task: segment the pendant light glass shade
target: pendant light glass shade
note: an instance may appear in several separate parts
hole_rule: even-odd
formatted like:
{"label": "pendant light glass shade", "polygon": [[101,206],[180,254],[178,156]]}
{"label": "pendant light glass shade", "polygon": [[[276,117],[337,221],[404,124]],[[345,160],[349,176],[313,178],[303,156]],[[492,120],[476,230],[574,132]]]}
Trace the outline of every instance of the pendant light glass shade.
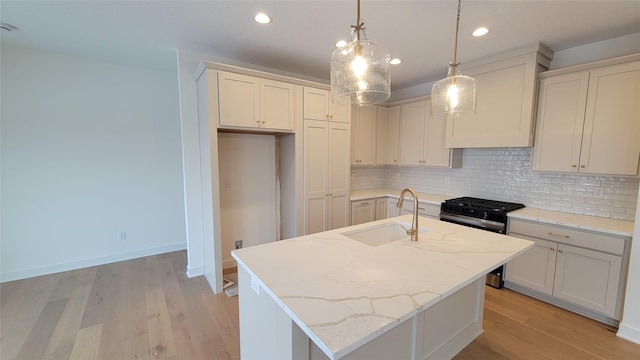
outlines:
{"label": "pendant light glass shade", "polygon": [[476,81],[472,78],[461,74],[457,60],[457,51],[459,28],[461,5],[461,0],[459,0],[457,12],[455,40],[454,49],[454,60],[449,65],[447,77],[435,83],[432,87],[431,96],[433,117],[452,115],[467,112],[475,112],[476,106],[475,95]]}
{"label": "pendant light glass shade", "polygon": [[475,93],[476,81],[471,77],[462,75],[457,65],[450,64],[447,77],[435,83],[432,87],[431,95],[432,107],[434,116],[449,114],[468,112],[475,112],[476,105],[475,102]]}
{"label": "pendant light glass shade", "polygon": [[[352,105],[371,105],[386,101],[390,96],[390,57],[389,52],[385,46],[377,42],[366,39],[366,34],[364,24],[360,18],[360,0],[358,0],[358,16],[356,25],[352,27],[352,41],[334,51],[331,57],[331,69],[330,73],[332,98],[333,103],[343,103],[345,99],[350,99]],[[365,35],[361,39],[361,32]]]}
{"label": "pendant light glass shade", "polygon": [[335,103],[344,96],[351,98],[351,104],[368,105],[384,102],[390,97],[390,80],[389,65],[390,57],[388,52],[383,45],[373,41],[365,40],[354,40],[345,46],[334,51],[331,58],[331,83],[332,99]]}

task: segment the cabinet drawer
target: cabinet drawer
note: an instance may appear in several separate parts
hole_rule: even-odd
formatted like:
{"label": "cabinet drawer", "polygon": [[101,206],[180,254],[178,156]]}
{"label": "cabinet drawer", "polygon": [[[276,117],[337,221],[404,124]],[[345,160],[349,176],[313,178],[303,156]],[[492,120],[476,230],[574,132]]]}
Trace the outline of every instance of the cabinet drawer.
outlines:
{"label": "cabinet drawer", "polygon": [[517,236],[519,234],[556,242],[613,254],[618,255],[622,255],[625,247],[625,239],[585,230],[576,230],[564,227],[530,222],[525,220],[515,219],[509,219],[509,235]]}
{"label": "cabinet drawer", "polygon": [[[419,202],[418,207],[418,215],[425,216],[437,219],[439,219],[440,210],[440,206],[433,205],[427,203]],[[413,201],[411,200],[405,199],[402,210],[401,214],[413,214]]]}

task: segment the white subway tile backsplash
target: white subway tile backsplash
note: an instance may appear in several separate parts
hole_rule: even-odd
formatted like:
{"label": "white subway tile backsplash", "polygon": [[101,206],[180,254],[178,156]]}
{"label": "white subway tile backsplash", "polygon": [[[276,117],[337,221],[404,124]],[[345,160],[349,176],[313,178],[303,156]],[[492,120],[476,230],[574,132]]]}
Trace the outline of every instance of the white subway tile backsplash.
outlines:
{"label": "white subway tile backsplash", "polygon": [[351,167],[351,190],[358,190],[387,187],[400,189],[409,186],[420,192],[454,196],[473,196],[506,201],[519,202],[531,207],[633,221],[635,217],[639,182],[639,178],[592,175],[530,172],[531,148],[492,148],[490,149],[464,149],[462,168],[454,169],[387,166],[389,167]]}

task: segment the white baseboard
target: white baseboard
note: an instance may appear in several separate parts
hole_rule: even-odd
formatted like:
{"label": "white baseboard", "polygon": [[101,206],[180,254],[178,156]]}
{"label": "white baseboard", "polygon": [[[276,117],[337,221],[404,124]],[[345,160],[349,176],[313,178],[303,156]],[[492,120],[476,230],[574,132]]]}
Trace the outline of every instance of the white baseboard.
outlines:
{"label": "white baseboard", "polygon": [[232,268],[237,266],[237,262],[232,258],[225,260],[223,260],[223,269]]}
{"label": "white baseboard", "polygon": [[617,334],[618,337],[628,340],[635,343],[640,344],[640,329],[632,327],[627,325],[622,322],[619,326]]}
{"label": "white baseboard", "polygon": [[186,249],[186,242],[172,244],[122,253],[103,256],[56,264],[37,267],[15,271],[5,272],[0,274],[0,283],[44,275],[67,271],[121,261],[182,250]]}
{"label": "white baseboard", "polygon": [[189,267],[191,266],[187,265],[187,269],[186,274],[188,278],[192,278],[198,276],[204,275],[204,265],[193,267]]}

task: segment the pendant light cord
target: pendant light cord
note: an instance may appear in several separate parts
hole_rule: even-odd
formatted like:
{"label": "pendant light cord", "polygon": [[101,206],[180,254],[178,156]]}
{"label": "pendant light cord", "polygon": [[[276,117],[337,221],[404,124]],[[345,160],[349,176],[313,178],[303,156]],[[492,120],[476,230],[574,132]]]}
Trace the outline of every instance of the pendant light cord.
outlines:
{"label": "pendant light cord", "polygon": [[459,36],[459,26],[461,7],[461,0],[458,0],[457,16],[456,25],[455,39],[454,52],[454,57],[452,65],[454,66],[458,66],[457,59],[458,38]]}
{"label": "pendant light cord", "polygon": [[364,25],[364,23],[361,23],[360,18],[360,0],[357,0],[357,18],[356,25],[352,25],[351,27],[355,30],[356,34],[356,40],[360,41],[360,32],[362,29]]}

